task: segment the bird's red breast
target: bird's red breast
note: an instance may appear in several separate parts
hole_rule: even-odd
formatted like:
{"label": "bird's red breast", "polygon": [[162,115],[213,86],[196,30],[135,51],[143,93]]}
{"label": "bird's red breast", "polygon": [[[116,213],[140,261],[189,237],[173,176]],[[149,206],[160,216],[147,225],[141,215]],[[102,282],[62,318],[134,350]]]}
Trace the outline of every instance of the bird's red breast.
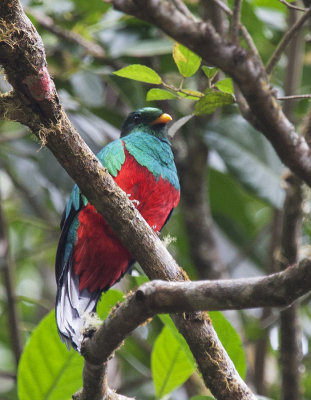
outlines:
{"label": "bird's red breast", "polygon": [[[76,243],[74,249],[74,271],[80,278],[79,290],[88,289],[91,293],[98,289],[102,290],[109,289],[126,271],[133,258],[125,248],[101,215],[96,211],[94,207],[89,204],[79,212],[79,224]],[[115,180],[119,187],[124,190],[147,222],[156,232],[160,231],[167,219],[172,209],[176,207],[179,201],[180,193],[175,187],[161,177],[157,178],[146,168],[137,163],[134,157],[125,149],[125,161]]]}

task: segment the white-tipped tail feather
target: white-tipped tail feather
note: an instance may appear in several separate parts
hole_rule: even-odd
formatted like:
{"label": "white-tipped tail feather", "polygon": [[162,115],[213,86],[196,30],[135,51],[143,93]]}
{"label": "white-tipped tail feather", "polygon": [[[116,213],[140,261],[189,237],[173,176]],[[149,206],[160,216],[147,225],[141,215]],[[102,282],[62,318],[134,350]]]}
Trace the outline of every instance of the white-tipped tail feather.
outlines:
{"label": "white-tipped tail feather", "polygon": [[94,327],[94,319],[90,319],[90,315],[95,310],[97,302],[100,296],[100,292],[91,293],[86,289],[79,291],[79,277],[73,273],[71,273],[71,268],[68,268],[63,277],[63,284],[59,286],[57,294],[56,311],[56,317],[59,333],[62,341],[66,343],[67,348],[70,349],[71,344],[76,350],[80,351],[81,345],[83,338],[83,333],[90,328],[93,323]]}

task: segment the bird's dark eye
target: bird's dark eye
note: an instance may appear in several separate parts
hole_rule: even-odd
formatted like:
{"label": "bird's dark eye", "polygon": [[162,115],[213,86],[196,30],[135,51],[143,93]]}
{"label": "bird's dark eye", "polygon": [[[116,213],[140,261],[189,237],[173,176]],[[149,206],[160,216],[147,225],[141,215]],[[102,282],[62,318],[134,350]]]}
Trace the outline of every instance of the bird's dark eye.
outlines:
{"label": "bird's dark eye", "polygon": [[141,116],[139,114],[135,114],[134,117],[134,122],[137,123],[141,122]]}

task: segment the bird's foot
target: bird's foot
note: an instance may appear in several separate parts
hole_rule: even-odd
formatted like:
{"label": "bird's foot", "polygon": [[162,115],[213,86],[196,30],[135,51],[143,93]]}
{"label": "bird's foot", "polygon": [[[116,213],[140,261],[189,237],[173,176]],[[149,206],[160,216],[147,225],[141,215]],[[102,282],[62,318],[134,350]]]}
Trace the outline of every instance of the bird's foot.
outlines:
{"label": "bird's foot", "polygon": [[140,203],[140,201],[135,199],[133,201],[132,199],[132,204],[133,202],[135,206],[138,207]]}

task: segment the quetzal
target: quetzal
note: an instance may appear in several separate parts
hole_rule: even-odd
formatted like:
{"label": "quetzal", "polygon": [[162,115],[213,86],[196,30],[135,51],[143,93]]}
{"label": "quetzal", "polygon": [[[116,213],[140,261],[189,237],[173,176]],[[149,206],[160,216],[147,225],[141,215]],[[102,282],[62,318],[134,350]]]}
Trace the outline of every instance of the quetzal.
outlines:
{"label": "quetzal", "polygon": [[[135,261],[130,253],[122,244],[105,220],[88,201],[75,184],[65,209],[61,223],[62,230],[56,257],[56,276],[57,284],[56,317],[59,333],[63,341],[80,351],[86,315],[96,310],[96,306],[102,292],[106,291],[120,279]],[[130,113],[122,127],[120,139],[111,142],[97,154],[98,159],[108,170],[119,187],[124,190],[147,222],[158,234],[180,200],[180,187],[171,147],[167,135],[167,123],[173,118],[156,108],[146,107]]]}

